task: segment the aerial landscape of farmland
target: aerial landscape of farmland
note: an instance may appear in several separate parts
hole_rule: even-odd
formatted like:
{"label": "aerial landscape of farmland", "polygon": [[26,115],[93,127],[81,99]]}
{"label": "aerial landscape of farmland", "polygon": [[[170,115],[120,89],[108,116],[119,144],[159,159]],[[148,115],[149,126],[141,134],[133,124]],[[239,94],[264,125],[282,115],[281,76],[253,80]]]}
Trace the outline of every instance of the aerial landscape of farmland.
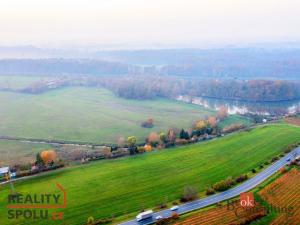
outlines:
{"label": "aerial landscape of farmland", "polygon": [[224,0],[154,0],[150,1],[132,0],[89,1],[53,0],[0,0],[0,225],[238,225],[300,225],[300,43],[299,16],[300,2],[293,0]]}

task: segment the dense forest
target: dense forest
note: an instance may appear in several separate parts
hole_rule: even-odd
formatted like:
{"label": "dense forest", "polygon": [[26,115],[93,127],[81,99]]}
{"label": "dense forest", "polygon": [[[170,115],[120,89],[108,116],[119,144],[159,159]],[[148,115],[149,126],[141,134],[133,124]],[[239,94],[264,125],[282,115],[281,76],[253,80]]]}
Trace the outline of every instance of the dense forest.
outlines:
{"label": "dense forest", "polygon": [[161,76],[149,76],[145,77],[135,76],[129,77],[103,78],[97,83],[111,90],[121,97],[137,99],[149,99],[159,97],[175,98],[180,95],[196,96],[228,99],[252,101],[277,101],[294,100],[300,98],[300,82],[261,80],[252,80],[248,81],[236,80],[223,80],[211,79],[207,80],[191,79],[179,79],[175,77]]}
{"label": "dense forest", "polygon": [[300,99],[300,81],[266,80],[248,80],[226,79],[207,79],[185,78],[181,78],[173,76],[164,76],[154,75],[150,76],[142,75],[105,76],[83,75],[70,75],[68,76],[45,77],[41,80],[33,82],[25,87],[17,89],[2,88],[2,90],[26,93],[31,94],[39,94],[54,89],[70,86],[101,87],[106,88],[114,92],[119,97],[130,99],[153,99],[158,97],[162,97],[174,99],[182,95],[193,97],[204,97],[229,100],[239,100],[255,102],[264,102],[296,100]]}
{"label": "dense forest", "polygon": [[105,60],[113,60],[136,65],[146,65],[144,68],[148,71],[154,72],[165,75],[212,78],[229,78],[252,79],[272,78],[273,79],[299,79],[300,63],[300,48],[220,48],[218,49],[170,49],[123,51],[104,51],[96,53],[92,56]]}
{"label": "dense forest", "polygon": [[[207,49],[180,49],[105,51],[80,53],[76,52],[63,52],[26,48],[21,50],[26,52],[26,56],[33,54],[44,55],[48,54],[58,58],[23,59],[0,59],[0,75],[25,75],[51,76],[57,80],[38,82],[20,91],[28,93],[40,93],[50,89],[72,85],[95,86],[100,86],[108,88],[121,97],[139,99],[150,99],[158,97],[176,98],[180,95],[254,101],[277,101],[294,100],[300,98],[299,74],[300,68],[300,49],[296,48],[276,49],[243,48]],[[1,49],[13,53],[18,52],[18,49]],[[73,54],[75,58],[64,58],[62,57]]]}

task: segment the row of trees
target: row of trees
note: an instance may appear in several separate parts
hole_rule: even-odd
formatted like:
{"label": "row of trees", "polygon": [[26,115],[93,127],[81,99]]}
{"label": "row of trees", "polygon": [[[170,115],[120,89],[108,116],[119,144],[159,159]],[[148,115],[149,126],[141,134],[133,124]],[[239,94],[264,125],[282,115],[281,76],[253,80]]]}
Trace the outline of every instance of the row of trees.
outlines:
{"label": "row of trees", "polygon": [[69,81],[66,79],[54,79],[52,80],[45,80],[34,82],[28,86],[22,89],[18,90],[19,91],[23,93],[36,94],[42,93],[52,89],[55,89],[67,86],[68,84],[69,86]]}
{"label": "row of trees", "polygon": [[109,77],[99,79],[98,83],[103,86],[112,90],[120,97],[138,99],[151,99],[157,97],[164,97],[173,98],[182,95],[228,99],[254,101],[276,101],[298,99],[300,98],[300,82],[285,81],[279,80],[274,81],[268,80],[252,80],[248,81],[236,80],[201,80],[193,78],[188,80],[167,76],[130,76],[128,77],[114,77],[116,78]]}
{"label": "row of trees", "polygon": [[[134,136],[129,136],[126,141],[123,137],[118,140],[118,144],[121,148],[126,145],[128,146],[131,154],[139,153],[147,151],[151,151],[155,147],[160,149],[176,145],[180,145],[194,142],[198,141],[200,137],[204,138],[205,136],[213,134],[216,135],[221,132],[217,126],[219,122],[223,120],[228,116],[227,109],[224,105],[219,110],[216,116],[210,116],[205,119],[201,119],[195,122],[191,128],[187,130],[182,128],[181,130],[177,129],[169,129],[167,133],[163,132],[158,133],[156,132],[151,132],[148,136],[145,141],[146,145],[142,147],[136,147],[137,138]],[[152,118],[151,123],[152,125],[153,120]]]}
{"label": "row of trees", "polygon": [[36,166],[40,169],[44,168],[45,167],[54,165],[54,163],[57,159],[57,155],[56,151],[52,150],[45,150],[40,153],[37,153],[36,158],[35,166]]}
{"label": "row of trees", "polygon": [[17,164],[11,167],[11,171],[16,173],[16,177],[22,177],[31,175],[36,174],[43,171],[53,170],[59,168],[64,167],[64,164],[62,160],[58,159],[56,151],[51,149],[52,150],[45,150],[36,154],[36,158],[34,163],[22,164]]}
{"label": "row of trees", "polygon": [[216,192],[221,192],[227,190],[237,183],[240,183],[248,179],[247,173],[242,175],[234,179],[232,177],[228,177],[227,179],[217,182],[210,187],[209,186],[206,190],[206,194],[209,195],[214,194]]}

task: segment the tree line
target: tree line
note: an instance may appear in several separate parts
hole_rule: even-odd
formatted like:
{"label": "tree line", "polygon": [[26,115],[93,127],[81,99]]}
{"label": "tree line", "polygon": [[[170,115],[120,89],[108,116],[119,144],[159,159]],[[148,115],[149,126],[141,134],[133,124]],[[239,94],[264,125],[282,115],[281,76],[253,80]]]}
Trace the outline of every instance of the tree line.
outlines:
{"label": "tree line", "polygon": [[99,79],[97,83],[111,90],[118,96],[131,99],[152,99],[158,97],[174,98],[183,95],[202,97],[218,98],[234,100],[255,101],[282,101],[300,99],[300,82],[293,81],[273,80],[222,80],[213,79],[205,80],[196,79],[192,78],[188,80],[175,77],[167,76],[123,76],[121,77],[106,77]]}

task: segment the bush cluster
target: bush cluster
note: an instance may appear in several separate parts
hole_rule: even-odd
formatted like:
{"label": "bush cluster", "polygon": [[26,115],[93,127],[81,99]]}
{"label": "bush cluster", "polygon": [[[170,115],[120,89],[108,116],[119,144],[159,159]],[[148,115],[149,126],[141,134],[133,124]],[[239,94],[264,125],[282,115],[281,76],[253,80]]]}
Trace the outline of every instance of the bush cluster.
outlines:
{"label": "bush cluster", "polygon": [[291,152],[291,151],[299,146],[300,146],[300,142],[296,142],[298,143],[291,144],[286,147],[285,146],[284,153],[288,153]]}
{"label": "bush cluster", "polygon": [[112,222],[114,220],[111,218],[103,218],[105,219],[100,219],[93,222],[92,225],[97,225],[108,224]]}
{"label": "bush cluster", "polygon": [[156,225],[163,225],[172,224],[177,220],[179,219],[179,215],[175,212],[173,212],[171,216],[166,218],[161,219],[156,222]]}
{"label": "bush cluster", "polygon": [[215,193],[215,190],[211,187],[210,187],[206,189],[206,195],[211,195]]}
{"label": "bush cluster", "polygon": [[244,175],[241,175],[235,179],[231,178],[233,177],[229,177],[225,180],[222,180],[218,182],[211,186],[213,187],[208,187],[206,190],[206,195],[211,195],[215,193],[216,191],[221,192],[227,190],[232,187],[235,183],[239,183],[244,181],[248,179],[248,176],[246,174],[242,174]]}
{"label": "bush cluster", "polygon": [[196,187],[191,186],[187,186],[184,188],[183,195],[180,200],[182,202],[186,202],[194,200],[198,198],[198,191]]}
{"label": "bush cluster", "polygon": [[152,128],[154,125],[154,120],[151,118],[148,119],[148,120],[141,123],[141,127],[148,128]]}
{"label": "bush cluster", "polygon": [[280,157],[276,156],[272,158],[271,161],[272,163],[278,160],[279,158]]}
{"label": "bush cluster", "polygon": [[224,191],[229,189],[234,183],[233,179],[230,177],[229,176],[226,180],[222,180],[218,182],[213,185],[213,189],[216,191]]}
{"label": "bush cluster", "polygon": [[247,174],[243,174],[245,175],[239,175],[241,176],[237,177],[235,181],[238,183],[240,183],[248,179],[248,178]]}
{"label": "bush cluster", "polygon": [[245,128],[245,125],[243,124],[239,124],[240,123],[236,124],[233,124],[228,126],[224,128],[223,128],[222,132],[223,130],[223,133],[231,133],[238,130]]}
{"label": "bush cluster", "polygon": [[20,171],[16,173],[16,176],[17,178],[27,176],[33,175],[38,173],[48,171],[53,170],[64,167],[64,163],[58,163],[60,164],[56,164],[50,167],[46,167],[38,170],[34,170],[30,171],[31,170],[24,171]]}
{"label": "bush cluster", "polygon": [[244,218],[240,218],[239,223],[236,224],[238,225],[245,225],[249,224],[253,221],[257,220],[265,216],[267,214],[264,212],[260,212],[254,215],[250,215]]}

